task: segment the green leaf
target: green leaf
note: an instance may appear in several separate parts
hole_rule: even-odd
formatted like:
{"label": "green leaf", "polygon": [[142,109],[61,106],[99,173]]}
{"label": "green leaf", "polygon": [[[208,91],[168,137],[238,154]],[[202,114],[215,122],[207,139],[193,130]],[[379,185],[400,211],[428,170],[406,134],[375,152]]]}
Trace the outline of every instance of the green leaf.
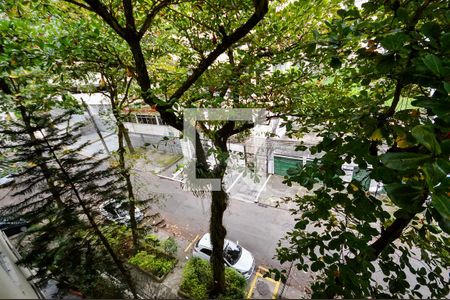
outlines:
{"label": "green leaf", "polygon": [[441,33],[441,29],[439,25],[437,23],[433,22],[428,22],[430,23],[426,23],[422,26],[421,31],[424,35],[430,38],[432,38],[436,40],[439,39],[440,33]]}
{"label": "green leaf", "polygon": [[388,35],[381,40],[381,44],[385,49],[396,52],[402,50],[404,46],[405,43],[409,40],[409,36],[401,32],[396,33]]}
{"label": "green leaf", "polygon": [[449,93],[450,93],[450,83],[444,82],[443,83],[444,87],[446,92]]}
{"label": "green leaf", "polygon": [[423,62],[429,70],[431,70],[435,75],[439,76],[442,74],[443,70],[443,68],[441,60],[436,55],[432,54],[427,54],[422,60]]}
{"label": "green leaf", "polygon": [[441,142],[441,148],[443,153],[447,155],[449,155],[450,153],[450,139],[447,139]]}
{"label": "green leaf", "polygon": [[430,189],[431,189],[442,181],[447,175],[449,171],[448,168],[448,161],[440,160],[436,161],[438,162],[428,163],[423,164],[423,168],[428,185]]}
{"label": "green leaf", "polygon": [[441,37],[440,41],[443,49],[447,49],[447,52],[449,48],[450,50],[450,32],[446,32],[448,33],[444,33]]}
{"label": "green leaf", "polygon": [[404,22],[408,21],[409,18],[407,9],[402,7],[401,7],[397,10],[397,14],[398,18]]}
{"label": "green leaf", "polygon": [[407,184],[394,183],[394,184],[385,185],[384,187],[391,201],[399,207],[409,212],[414,213],[421,211],[422,209],[423,196],[425,191],[422,186],[418,186]]}
{"label": "green leaf", "polygon": [[420,144],[424,146],[430,151],[437,155],[441,154],[441,149],[439,144],[432,130],[432,129],[427,126],[421,125],[416,125],[412,130],[412,134]]}
{"label": "green leaf", "polygon": [[311,264],[311,271],[316,272],[323,268],[324,266],[325,268],[325,264],[321,261],[315,261],[315,262]]}
{"label": "green leaf", "polygon": [[396,62],[393,54],[388,54],[390,55],[382,55],[377,58],[376,68],[379,72],[384,73],[388,73],[394,67]]}
{"label": "green leaf", "polygon": [[405,152],[396,152],[394,153],[387,153],[381,156],[381,160],[386,167],[397,170],[401,171],[415,169],[419,166],[426,162],[430,160],[431,156],[428,154],[413,153]]}
{"label": "green leaf", "polygon": [[440,228],[445,232],[449,234],[450,234],[450,219],[445,219],[435,208],[431,207],[430,206],[430,210],[433,217],[437,222]]}
{"label": "green leaf", "polygon": [[330,66],[335,69],[337,69],[341,67],[342,65],[342,63],[338,57],[332,57],[331,61],[330,62]]}
{"label": "green leaf", "polygon": [[450,198],[447,193],[447,195],[443,193],[434,193],[432,196],[432,203],[434,207],[445,220],[450,221]]}
{"label": "green leaf", "polygon": [[450,102],[434,99],[433,100],[427,99],[420,99],[412,101],[412,105],[416,106],[421,107],[427,108],[432,110],[434,114],[441,118],[446,122],[450,122]]}

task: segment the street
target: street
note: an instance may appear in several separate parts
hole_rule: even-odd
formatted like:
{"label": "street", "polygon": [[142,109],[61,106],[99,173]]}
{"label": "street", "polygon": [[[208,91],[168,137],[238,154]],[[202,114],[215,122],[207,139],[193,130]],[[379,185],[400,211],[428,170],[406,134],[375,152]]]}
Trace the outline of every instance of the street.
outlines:
{"label": "street", "polygon": [[[182,185],[179,181],[170,180],[157,175],[160,170],[151,164],[146,164],[149,168],[143,168],[144,161],[140,160],[134,164],[132,172],[135,191],[139,199],[152,199],[148,203],[152,212],[159,212],[167,225],[177,227],[185,240],[192,241],[196,235],[201,236],[208,231],[210,214],[210,194],[206,193],[202,195],[196,196],[190,191],[183,190]],[[224,218],[224,223],[227,230],[227,239],[235,241],[252,253],[256,260],[256,265],[266,268],[289,269],[290,264],[281,265],[275,257],[278,242],[294,225],[294,218],[288,210],[242,200],[238,200],[240,193],[230,193],[231,197]],[[291,286],[285,289],[286,296],[298,298],[309,280],[308,275],[303,272],[298,271],[294,268],[288,281]],[[9,188],[0,189],[0,207],[19,201],[21,197],[11,198],[12,193]],[[97,141],[89,145],[87,152],[81,154],[88,156],[97,151],[102,149],[101,142]],[[113,139],[110,135],[107,140],[110,148],[114,150]],[[154,163],[157,156],[150,154],[146,159]],[[235,183],[234,188],[244,185],[246,183]],[[190,257],[192,249],[185,253]]]}
{"label": "street", "polygon": [[[289,211],[268,206],[263,206],[230,198],[229,204],[224,216],[224,223],[227,230],[227,239],[237,241],[254,255],[257,265],[263,266],[267,268],[278,268],[289,269],[289,264],[281,265],[275,257],[278,242],[294,225],[294,218]],[[197,197],[191,192],[183,190],[179,182],[163,179],[151,173],[141,173],[134,177],[137,188],[145,186],[145,189],[140,189],[140,199],[147,197],[149,192],[162,199],[156,203],[157,209],[168,224],[176,225],[183,233],[187,239],[193,239],[197,234],[201,236],[204,232],[208,232],[209,222],[209,215],[210,197],[208,193],[202,197]],[[310,279],[307,274],[294,268],[288,281],[289,285],[295,286],[296,292],[302,292]]]}

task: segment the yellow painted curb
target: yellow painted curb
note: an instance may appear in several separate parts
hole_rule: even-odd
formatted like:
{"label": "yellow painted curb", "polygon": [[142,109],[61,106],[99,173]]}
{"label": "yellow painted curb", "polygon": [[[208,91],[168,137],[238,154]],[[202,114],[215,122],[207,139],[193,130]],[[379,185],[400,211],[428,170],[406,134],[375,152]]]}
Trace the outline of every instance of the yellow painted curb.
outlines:
{"label": "yellow painted curb", "polygon": [[253,293],[256,283],[259,274],[258,271],[255,275],[254,279],[253,280],[249,289],[249,291],[247,295],[247,299],[250,299]]}
{"label": "yellow painted curb", "polygon": [[251,284],[247,295],[247,299],[251,299],[251,297],[253,294],[256,283],[259,277],[263,279],[267,280],[273,283],[275,283],[275,285],[272,296],[272,299],[276,299],[281,282],[282,281],[277,281],[269,277],[264,277],[264,275],[259,271],[268,272],[269,270],[259,265],[257,270],[258,270],[255,274],[255,276]]}
{"label": "yellow painted curb", "polygon": [[192,245],[196,242],[199,237],[199,235],[195,235],[197,236],[192,240],[192,242],[188,244],[189,245],[185,248],[184,252],[187,252]]}

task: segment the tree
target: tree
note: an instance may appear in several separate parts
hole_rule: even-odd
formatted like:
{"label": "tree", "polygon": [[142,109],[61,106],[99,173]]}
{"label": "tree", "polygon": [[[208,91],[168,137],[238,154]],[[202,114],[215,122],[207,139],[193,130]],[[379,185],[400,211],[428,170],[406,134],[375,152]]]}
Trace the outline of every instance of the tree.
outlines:
{"label": "tree", "polygon": [[[83,3],[79,2],[67,1],[86,9],[92,11],[106,22],[128,45],[133,57],[134,71],[144,101],[151,106],[158,105],[158,110],[163,121],[177,129],[182,131],[182,116],[174,111],[178,106],[189,107],[193,105],[192,99],[187,99],[186,103],[181,102],[182,97],[215,61],[219,55],[223,53],[231,46],[243,38],[257,25],[267,12],[268,8],[268,1],[264,0],[244,3],[240,8],[233,5],[224,5],[220,2],[208,4],[206,12],[202,12],[202,7],[192,3],[180,3],[173,1],[167,1],[153,2],[147,6],[135,5],[130,1],[123,1],[121,5],[113,4],[109,7],[97,0],[88,0]],[[148,32],[150,28],[157,37],[162,30],[167,29],[168,33],[165,38],[170,37],[171,27],[160,23],[164,10],[170,10],[177,14],[181,12],[171,7],[175,3],[185,11],[189,11],[193,14],[207,14],[209,18],[197,24],[207,24],[208,36],[214,37],[204,50],[209,53],[199,58],[191,52],[185,58],[189,66],[185,65],[183,69],[182,80],[175,80],[179,85],[175,88],[171,87],[166,93],[167,97],[159,97],[157,84],[150,75],[147,61],[160,57],[161,53],[147,57],[144,46],[146,42],[151,43],[151,36]],[[226,208],[226,193],[222,191],[212,192],[211,213],[211,219],[210,223],[213,252],[211,260],[214,272],[214,288],[211,294],[216,295],[224,292],[224,275],[223,242],[226,232],[222,223],[223,214]],[[227,154],[226,140],[241,129],[234,127],[234,122],[227,122],[215,133],[213,143],[218,151],[222,152],[222,159],[213,170],[209,170],[206,156],[200,142],[196,144],[198,166],[204,174],[210,174],[209,176],[222,178],[225,171]],[[232,18],[233,24],[228,21],[223,24],[216,24],[217,18],[210,18],[218,11],[224,11],[228,9],[227,17]],[[181,13],[183,19],[188,20],[193,18]],[[240,22],[241,18],[247,18],[245,23]],[[221,41],[217,43],[217,36],[221,37]],[[186,76],[187,70],[191,70],[190,75]],[[151,28],[157,24],[158,28]],[[232,11],[238,13],[232,15]],[[201,30],[205,30],[202,25]],[[244,126],[243,130],[248,127]]]}
{"label": "tree", "polygon": [[[295,229],[286,236],[289,245],[278,248],[278,256],[281,262],[292,261],[300,270],[317,272],[317,279],[312,283],[313,297],[342,297],[349,298],[372,297],[446,297],[449,292],[449,283],[444,274],[449,266],[449,177],[450,170],[448,129],[449,98],[448,5],[440,1],[411,2],[407,1],[367,1],[360,10],[349,3],[334,16],[325,22],[327,29],[315,33],[309,38],[317,47],[306,50],[301,54],[312,62],[307,67],[311,76],[297,80],[295,89],[302,97],[302,101],[288,103],[296,121],[286,120],[286,125],[292,134],[313,131],[323,139],[318,145],[310,147],[310,152],[322,154],[314,163],[288,172],[286,183],[297,182],[310,189],[310,194],[296,199],[298,205]],[[383,184],[388,197],[372,195],[355,177],[348,185],[338,176],[343,175],[342,166],[346,163],[353,163],[366,173],[366,177]],[[373,274],[381,269],[378,279]]]}
{"label": "tree", "polygon": [[[76,277],[73,271],[74,265],[79,268],[91,264],[101,252],[106,252],[113,263],[108,262],[101,271],[117,268],[135,297],[136,293],[127,270],[114,252],[95,219],[95,208],[101,200],[118,197],[124,192],[118,181],[118,174],[112,169],[104,168],[104,161],[83,159],[77,152],[83,147],[74,147],[74,143],[79,137],[77,130],[79,126],[71,124],[70,117],[73,111],[69,110],[61,115],[49,115],[50,109],[58,107],[63,108],[74,107],[74,100],[67,95],[61,87],[65,83],[58,80],[53,68],[53,61],[47,59],[49,50],[54,54],[55,47],[52,42],[59,43],[57,39],[47,44],[47,34],[52,34],[55,28],[51,26],[44,28],[34,26],[35,15],[29,14],[26,19],[21,11],[22,19],[8,18],[15,15],[14,10],[4,9],[9,13],[7,18],[1,22],[1,26],[12,30],[2,31],[2,42],[0,46],[2,65],[0,81],[0,93],[3,99],[2,109],[17,113],[17,120],[2,122],[1,133],[7,137],[2,143],[2,148],[13,149],[15,154],[11,158],[11,163],[22,163],[22,170],[16,175],[21,177],[16,195],[22,194],[26,196],[24,200],[3,209],[2,214],[12,215],[17,218],[24,218],[36,226],[34,230],[30,230],[31,246],[23,261],[39,267],[38,276],[44,279],[52,275],[64,282],[69,278],[74,285],[78,282],[87,282]],[[80,250],[80,256],[73,258],[72,265],[64,260],[65,254]],[[99,243],[104,248],[97,252],[91,252],[93,248],[98,248]],[[102,274],[89,274],[100,280]]]}

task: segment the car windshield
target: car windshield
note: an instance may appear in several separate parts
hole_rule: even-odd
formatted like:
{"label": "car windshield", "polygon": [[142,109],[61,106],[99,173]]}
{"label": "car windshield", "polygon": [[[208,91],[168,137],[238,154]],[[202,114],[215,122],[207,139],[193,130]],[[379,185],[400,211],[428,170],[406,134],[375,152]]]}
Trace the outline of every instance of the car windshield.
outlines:
{"label": "car windshield", "polygon": [[106,211],[111,214],[115,214],[115,205],[114,203],[110,203],[104,206],[105,211]]}
{"label": "car windshield", "polygon": [[127,216],[128,215],[129,207],[128,203],[124,202],[123,201],[116,209],[116,211],[119,216],[119,217],[123,218]]}
{"label": "car windshield", "polygon": [[236,264],[240,257],[242,252],[242,248],[239,245],[229,242],[224,251],[224,257],[226,261],[232,265]]}

